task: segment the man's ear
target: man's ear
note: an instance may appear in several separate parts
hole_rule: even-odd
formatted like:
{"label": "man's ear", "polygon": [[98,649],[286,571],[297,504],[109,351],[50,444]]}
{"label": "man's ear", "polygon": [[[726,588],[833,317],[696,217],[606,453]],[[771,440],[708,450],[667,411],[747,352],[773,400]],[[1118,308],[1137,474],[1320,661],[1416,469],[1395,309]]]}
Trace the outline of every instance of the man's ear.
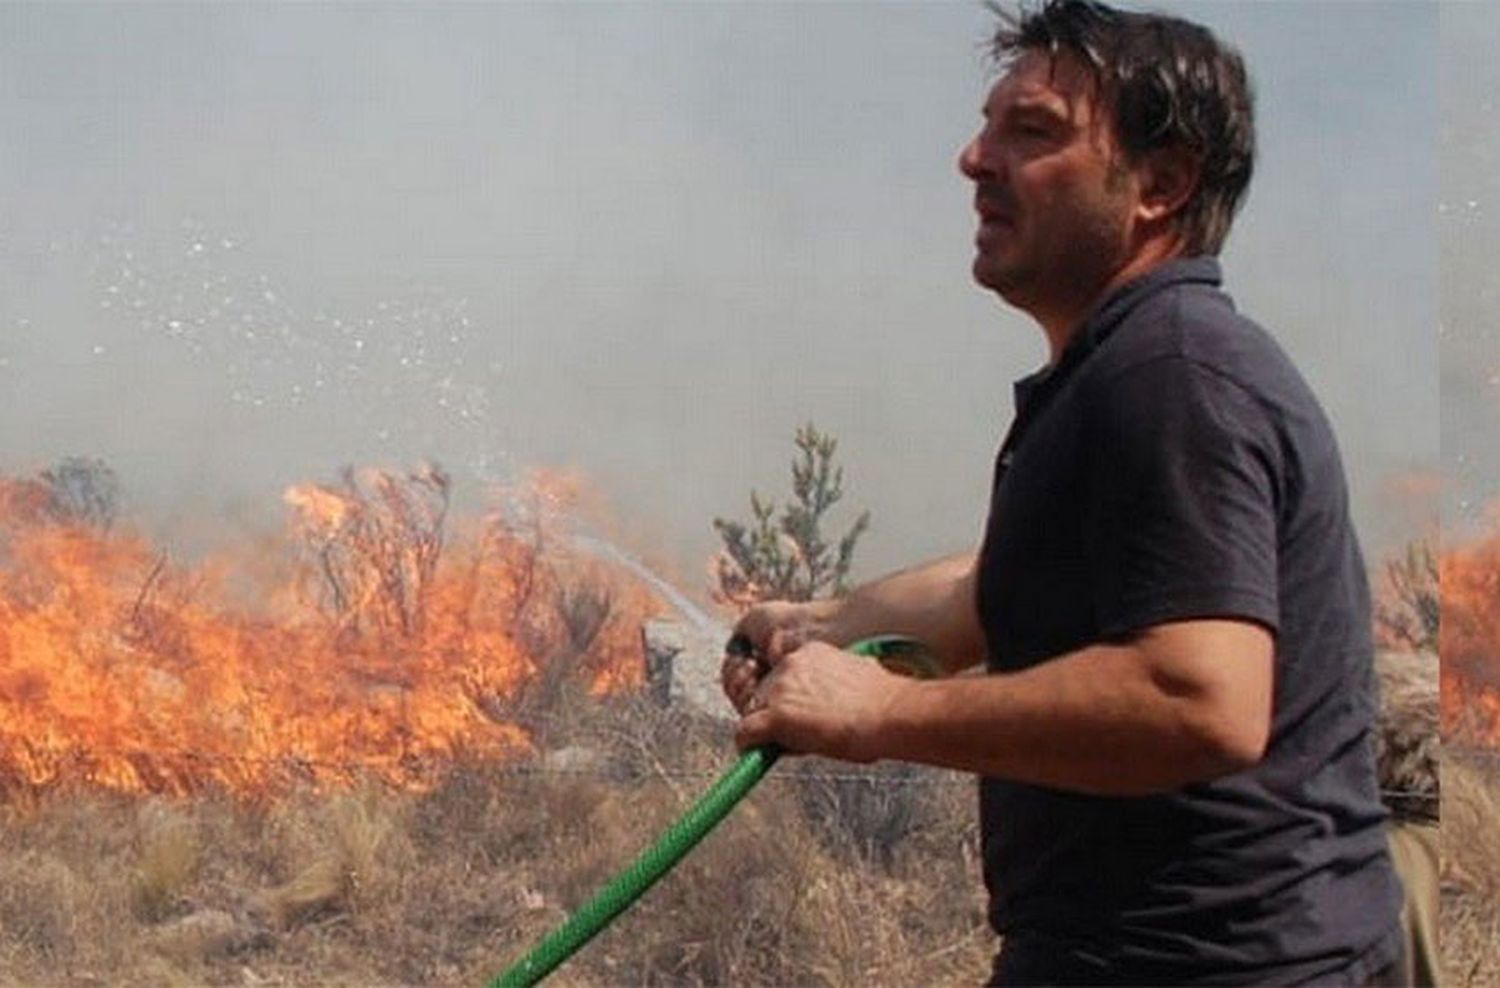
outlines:
{"label": "man's ear", "polygon": [[1167,219],[1182,209],[1197,190],[1202,171],[1201,155],[1184,146],[1176,145],[1147,152],[1137,166],[1141,194],[1138,215],[1143,222],[1154,223]]}

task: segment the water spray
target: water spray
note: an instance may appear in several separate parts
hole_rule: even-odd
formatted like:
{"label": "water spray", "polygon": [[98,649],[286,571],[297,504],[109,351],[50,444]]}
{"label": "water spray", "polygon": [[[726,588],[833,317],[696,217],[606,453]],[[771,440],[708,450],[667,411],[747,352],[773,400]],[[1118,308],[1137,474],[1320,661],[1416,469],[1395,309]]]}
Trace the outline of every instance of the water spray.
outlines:
{"label": "water spray", "polygon": [[[538,983],[591,940],[686,856],[712,830],[716,827],[769,771],[784,751],[773,744],[750,749],[690,808],[626,868],[519,961],[490,982],[489,988],[527,988]],[[861,640],[848,647],[851,652],[876,659],[893,671],[925,679],[937,675],[938,667],[930,652],[916,640],[902,636],[887,635]],[[741,636],[734,636],[725,649],[731,654],[749,655],[750,643]]]}

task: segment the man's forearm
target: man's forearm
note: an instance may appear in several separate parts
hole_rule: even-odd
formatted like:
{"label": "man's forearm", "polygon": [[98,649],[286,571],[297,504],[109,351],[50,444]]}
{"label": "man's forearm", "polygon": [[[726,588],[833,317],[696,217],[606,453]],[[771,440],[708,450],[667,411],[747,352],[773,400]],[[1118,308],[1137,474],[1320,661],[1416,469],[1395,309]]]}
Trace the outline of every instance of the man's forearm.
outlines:
{"label": "man's forearm", "polygon": [[[1137,645],[1098,645],[1054,659],[1018,673],[926,682],[902,682],[893,692],[865,755],[933,764],[1011,780],[1097,794],[1130,795],[1169,790],[1248,767],[1260,758],[1270,726],[1270,654],[1239,647],[1250,639],[1229,637],[1214,659],[1223,662],[1227,675],[1202,676],[1203,664],[1179,664],[1175,656],[1148,655]],[[1259,630],[1234,629],[1227,622],[1212,631],[1232,636],[1255,635]]]}
{"label": "man's forearm", "polygon": [[956,672],[980,662],[984,656],[983,633],[979,622],[975,593],[975,555],[971,553],[949,557],[905,570],[859,587],[845,597],[828,603],[822,618],[819,638],[844,646],[858,639],[884,633],[908,635],[921,641],[934,652],[948,673]]}

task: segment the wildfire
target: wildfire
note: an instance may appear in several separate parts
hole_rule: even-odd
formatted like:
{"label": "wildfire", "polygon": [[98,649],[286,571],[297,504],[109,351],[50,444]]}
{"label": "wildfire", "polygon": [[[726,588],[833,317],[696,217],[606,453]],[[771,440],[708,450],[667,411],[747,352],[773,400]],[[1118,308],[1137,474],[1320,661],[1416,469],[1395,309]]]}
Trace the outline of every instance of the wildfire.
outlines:
{"label": "wildfire", "polygon": [[[342,784],[367,775],[410,788],[428,785],[458,758],[510,758],[531,744],[523,716],[529,689],[549,669],[578,669],[594,693],[635,685],[642,677],[638,627],[656,606],[646,589],[552,545],[546,511],[497,514],[447,538],[448,477],[431,466],[406,475],[377,470],[347,471],[337,485],[300,485],[285,493],[294,518],[285,544],[182,566],[141,537],[113,525],[112,503],[77,462],[69,483],[50,473],[35,480],[0,479],[0,795],[79,783],[130,792],[182,793],[220,786],[242,795],[275,792],[295,783]],[[541,481],[526,488],[519,501],[539,509],[558,494]]]}
{"label": "wildfire", "polygon": [[1444,731],[1487,745],[1500,745],[1500,532],[1461,548],[1449,549],[1441,559],[1442,621],[1440,634],[1441,674],[1441,702]]}

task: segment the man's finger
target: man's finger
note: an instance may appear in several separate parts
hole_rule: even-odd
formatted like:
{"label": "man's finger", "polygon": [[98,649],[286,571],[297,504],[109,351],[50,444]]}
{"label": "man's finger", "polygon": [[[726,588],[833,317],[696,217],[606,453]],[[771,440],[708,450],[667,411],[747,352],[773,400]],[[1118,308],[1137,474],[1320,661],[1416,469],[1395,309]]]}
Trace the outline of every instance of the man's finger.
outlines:
{"label": "man's finger", "polygon": [[772,733],[772,718],[770,710],[763,708],[748,712],[741,720],[737,730],[735,740],[738,749],[742,751],[772,743],[774,739]]}
{"label": "man's finger", "polygon": [[736,709],[742,713],[749,710],[754,699],[758,694],[758,682],[752,679],[740,678],[735,683],[730,693],[730,699]]}
{"label": "man's finger", "polygon": [[803,634],[797,631],[789,629],[781,629],[776,631],[771,635],[770,646],[767,650],[764,657],[771,664],[779,663],[785,656],[795,651],[805,643]]}

